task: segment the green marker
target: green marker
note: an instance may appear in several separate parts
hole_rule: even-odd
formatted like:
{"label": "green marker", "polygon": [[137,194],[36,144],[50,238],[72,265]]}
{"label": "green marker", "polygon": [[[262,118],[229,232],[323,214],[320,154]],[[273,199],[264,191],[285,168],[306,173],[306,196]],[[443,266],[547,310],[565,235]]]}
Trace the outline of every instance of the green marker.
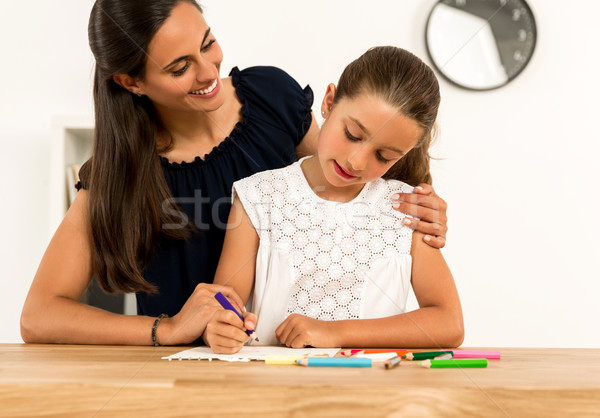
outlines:
{"label": "green marker", "polygon": [[427,368],[483,368],[487,367],[488,362],[487,359],[460,359],[438,360],[426,360],[418,363],[421,366]]}
{"label": "green marker", "polygon": [[420,360],[433,359],[442,355],[448,354],[453,355],[453,351],[434,351],[430,352],[422,352],[408,353],[401,357],[407,360]]}

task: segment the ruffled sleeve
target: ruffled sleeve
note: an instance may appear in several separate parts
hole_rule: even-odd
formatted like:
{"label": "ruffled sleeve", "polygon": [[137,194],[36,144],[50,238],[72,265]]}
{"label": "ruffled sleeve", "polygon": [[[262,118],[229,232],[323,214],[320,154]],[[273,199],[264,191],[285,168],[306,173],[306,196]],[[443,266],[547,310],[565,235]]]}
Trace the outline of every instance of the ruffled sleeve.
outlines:
{"label": "ruffled sleeve", "polygon": [[233,83],[237,86],[238,95],[242,101],[250,100],[253,105],[253,116],[261,119],[263,123],[276,127],[284,129],[286,134],[292,138],[296,146],[302,141],[312,122],[311,108],[314,100],[312,89],[307,85],[304,89],[288,74],[279,68],[266,66],[255,66],[240,71],[236,66],[231,70],[230,75],[233,79]]}

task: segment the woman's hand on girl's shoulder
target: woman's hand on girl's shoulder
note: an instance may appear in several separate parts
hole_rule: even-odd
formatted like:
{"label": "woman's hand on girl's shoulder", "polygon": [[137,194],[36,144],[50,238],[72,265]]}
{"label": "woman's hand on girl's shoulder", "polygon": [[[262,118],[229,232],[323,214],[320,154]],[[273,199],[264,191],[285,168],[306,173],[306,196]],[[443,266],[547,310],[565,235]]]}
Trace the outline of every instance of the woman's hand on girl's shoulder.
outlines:
{"label": "woman's hand on girl's shoulder", "polygon": [[292,348],[301,348],[309,346],[316,347],[338,347],[332,327],[335,321],[323,321],[296,314],[290,314],[279,326],[275,331],[276,337],[282,344]]}
{"label": "woman's hand on girl's shoulder", "polygon": [[394,208],[399,211],[420,219],[409,218],[405,218],[403,222],[410,228],[424,234],[423,239],[429,246],[440,249],[444,247],[446,243],[447,225],[447,203],[436,194],[432,186],[427,184],[421,184],[414,188],[414,193],[398,193],[395,199]]}

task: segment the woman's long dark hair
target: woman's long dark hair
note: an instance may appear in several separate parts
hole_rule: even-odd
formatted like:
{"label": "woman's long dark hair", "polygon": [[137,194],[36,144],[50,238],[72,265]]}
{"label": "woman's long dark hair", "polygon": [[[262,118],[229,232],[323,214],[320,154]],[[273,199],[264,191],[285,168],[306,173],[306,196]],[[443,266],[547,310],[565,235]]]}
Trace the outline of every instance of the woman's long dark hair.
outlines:
{"label": "woman's long dark hair", "polygon": [[383,177],[390,179],[397,179],[412,185],[423,183],[431,184],[429,148],[435,131],[434,127],[441,99],[438,82],[431,68],[413,54],[403,49],[390,46],[372,48],[345,68],[338,83],[334,100],[334,104],[345,97],[352,98],[364,92],[376,95],[395,107],[399,112],[417,122],[423,130],[423,135],[417,145],[398,161]]}
{"label": "woman's long dark hair", "polygon": [[89,43],[96,62],[93,93],[95,108],[95,127],[92,157],[80,172],[81,183],[89,192],[89,209],[93,250],[93,271],[101,287],[108,292],[119,290],[126,292],[144,291],[155,292],[157,288],[144,280],[142,273],[161,234],[173,238],[184,238],[189,234],[187,229],[162,229],[161,225],[178,223],[179,219],[169,210],[163,210],[163,203],[172,201],[160,164],[157,137],[159,127],[152,103],[144,96],[138,97],[114,82],[112,77],[117,74],[127,74],[135,79],[143,79],[149,43],[177,4],[184,1],[202,9],[194,0],[97,0],[92,8],[88,29]]}

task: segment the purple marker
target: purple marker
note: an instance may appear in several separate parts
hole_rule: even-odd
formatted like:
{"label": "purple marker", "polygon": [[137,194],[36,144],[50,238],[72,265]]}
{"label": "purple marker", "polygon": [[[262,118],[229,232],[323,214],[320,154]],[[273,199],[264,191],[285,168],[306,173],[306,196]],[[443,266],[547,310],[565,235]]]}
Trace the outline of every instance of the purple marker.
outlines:
{"label": "purple marker", "polygon": [[[228,300],[221,292],[217,292],[215,295],[215,299],[220,303],[223,308],[229,310],[233,312],[243,321],[245,321],[243,317]],[[254,330],[246,330],[245,332],[247,333],[249,337],[258,342],[259,341],[258,337],[254,334]]]}

